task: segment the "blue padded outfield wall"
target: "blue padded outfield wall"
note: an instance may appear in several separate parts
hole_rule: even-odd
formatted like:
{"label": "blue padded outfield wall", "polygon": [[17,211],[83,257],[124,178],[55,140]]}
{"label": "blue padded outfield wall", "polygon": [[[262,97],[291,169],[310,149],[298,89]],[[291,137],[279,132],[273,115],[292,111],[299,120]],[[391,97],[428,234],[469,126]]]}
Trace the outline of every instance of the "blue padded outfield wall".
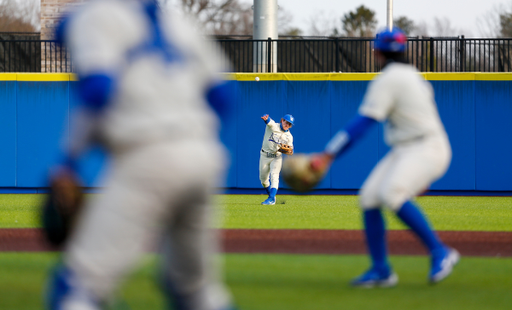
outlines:
{"label": "blue padded outfield wall", "polygon": [[[258,164],[265,124],[259,117],[268,113],[277,122],[286,112],[296,117],[296,124],[291,130],[294,137],[295,152],[314,152],[322,150],[329,138],[355,114],[370,81],[376,74],[338,74],[231,74],[223,77],[236,80],[238,104],[230,122],[223,125],[221,136],[231,154],[231,165],[227,174],[226,187],[234,189],[259,189]],[[440,114],[449,135],[453,150],[453,159],[447,174],[431,187],[435,190],[472,192],[499,191],[505,192],[512,191],[512,74],[474,73],[425,73],[425,77],[433,86]],[[0,191],[13,192],[46,187],[47,168],[60,159],[60,143],[66,140],[70,112],[77,103],[73,89],[73,76],[66,74],[24,74],[0,74],[0,142],[3,148],[0,154]],[[337,162],[319,188],[330,190],[351,190],[358,189],[374,165],[388,150],[382,139],[382,126],[374,129],[361,141]],[[105,159],[100,152],[94,150],[85,159],[81,169],[87,186],[100,186],[98,172]],[[256,76],[260,77],[260,82],[255,81]]]}

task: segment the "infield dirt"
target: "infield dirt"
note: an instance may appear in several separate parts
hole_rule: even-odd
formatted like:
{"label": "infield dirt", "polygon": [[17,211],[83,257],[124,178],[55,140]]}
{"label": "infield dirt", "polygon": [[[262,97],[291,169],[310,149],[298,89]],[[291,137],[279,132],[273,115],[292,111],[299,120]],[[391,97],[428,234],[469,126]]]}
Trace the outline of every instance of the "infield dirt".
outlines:
{"label": "infield dirt", "polygon": [[[223,251],[227,253],[279,253],[302,254],[366,254],[366,249],[363,232],[359,230],[335,230],[273,229],[224,229],[220,231],[222,241]],[[445,231],[438,231],[440,238],[447,244],[457,249],[463,256],[512,257],[512,232]],[[22,252],[43,251],[54,251],[59,250],[48,245],[45,241],[40,229],[28,229],[0,229],[0,251],[18,251]],[[422,245],[411,232],[402,230],[390,230],[387,236],[389,252],[393,255],[427,255],[426,251]]]}

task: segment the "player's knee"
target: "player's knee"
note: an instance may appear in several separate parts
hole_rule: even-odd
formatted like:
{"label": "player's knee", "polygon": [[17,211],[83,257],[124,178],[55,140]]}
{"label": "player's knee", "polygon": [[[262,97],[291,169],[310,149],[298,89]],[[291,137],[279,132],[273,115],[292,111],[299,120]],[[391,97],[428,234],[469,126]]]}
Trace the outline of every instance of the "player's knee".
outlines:
{"label": "player's knee", "polygon": [[389,187],[382,190],[379,194],[380,199],[383,205],[391,210],[395,212],[399,209],[404,202],[411,198],[408,192],[405,188],[399,187]]}
{"label": "player's knee", "polygon": [[268,178],[264,179],[260,179],[261,183],[263,187],[268,187],[270,186],[270,182]]}
{"label": "player's knee", "polygon": [[367,210],[379,208],[382,204],[377,195],[376,194],[378,193],[373,193],[369,190],[364,188],[360,191],[359,196],[359,203],[360,207],[364,210]]}

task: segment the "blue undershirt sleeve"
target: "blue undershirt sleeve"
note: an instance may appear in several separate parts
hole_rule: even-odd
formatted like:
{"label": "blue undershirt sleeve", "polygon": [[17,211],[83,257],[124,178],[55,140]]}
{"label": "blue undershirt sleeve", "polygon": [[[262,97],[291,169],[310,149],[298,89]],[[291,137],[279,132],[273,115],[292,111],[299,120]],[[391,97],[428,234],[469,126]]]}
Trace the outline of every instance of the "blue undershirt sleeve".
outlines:
{"label": "blue undershirt sleeve", "polygon": [[218,115],[222,122],[226,121],[232,112],[235,107],[235,85],[234,81],[229,81],[218,84],[208,89],[206,93],[206,98],[209,104]]}
{"label": "blue undershirt sleeve", "polygon": [[98,73],[80,77],[78,84],[78,93],[83,102],[83,105],[95,113],[101,112],[108,104],[115,89],[115,79],[111,75],[104,73]]}
{"label": "blue undershirt sleeve", "polygon": [[341,130],[333,137],[331,139],[325,148],[325,152],[336,157],[338,157],[358,140],[375,124],[378,123],[375,119],[365,116],[357,114],[348,124],[345,128]]}

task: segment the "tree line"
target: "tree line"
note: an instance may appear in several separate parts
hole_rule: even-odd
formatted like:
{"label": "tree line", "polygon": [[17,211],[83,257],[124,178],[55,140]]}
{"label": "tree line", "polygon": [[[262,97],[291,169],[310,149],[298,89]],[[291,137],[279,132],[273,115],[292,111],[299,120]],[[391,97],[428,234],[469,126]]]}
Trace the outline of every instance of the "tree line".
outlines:
{"label": "tree line", "polygon": [[[162,3],[184,14],[194,16],[206,33],[210,35],[252,35],[253,27],[253,21],[252,0],[169,0]],[[309,29],[302,29],[291,26],[293,16],[284,8],[280,7],[278,13],[278,20],[279,36],[334,36],[357,37],[373,37],[377,30],[378,21],[374,10],[363,5],[359,6],[337,18],[325,17],[320,12],[310,18]],[[40,30],[40,0],[20,0],[16,1],[0,0],[0,32],[35,32]],[[507,5],[503,4],[494,7],[477,20],[480,35],[486,37],[512,37],[512,0]],[[435,18],[433,23],[416,22],[406,16],[399,16],[394,19],[394,25],[400,27],[408,36],[456,36],[464,32],[452,26],[449,18]]]}

